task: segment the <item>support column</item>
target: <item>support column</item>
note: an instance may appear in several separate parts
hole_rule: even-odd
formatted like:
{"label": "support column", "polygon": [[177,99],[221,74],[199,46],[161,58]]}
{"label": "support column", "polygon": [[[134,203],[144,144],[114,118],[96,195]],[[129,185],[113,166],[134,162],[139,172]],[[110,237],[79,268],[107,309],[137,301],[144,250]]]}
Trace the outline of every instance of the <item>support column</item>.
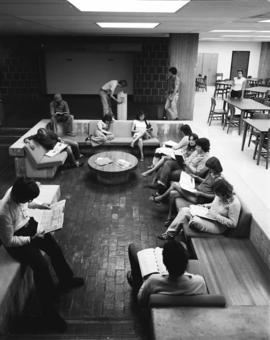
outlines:
{"label": "support column", "polygon": [[176,67],[179,73],[180,79],[180,91],[178,103],[178,118],[181,120],[192,120],[193,118],[194,101],[195,91],[195,85],[196,69],[198,53],[198,48],[199,34],[170,34],[169,51],[169,57],[170,67]]}
{"label": "support column", "polygon": [[270,43],[268,42],[263,42],[261,46],[260,62],[259,65],[258,78],[263,78],[261,79],[269,78],[270,76],[270,62],[269,64],[270,56]]}

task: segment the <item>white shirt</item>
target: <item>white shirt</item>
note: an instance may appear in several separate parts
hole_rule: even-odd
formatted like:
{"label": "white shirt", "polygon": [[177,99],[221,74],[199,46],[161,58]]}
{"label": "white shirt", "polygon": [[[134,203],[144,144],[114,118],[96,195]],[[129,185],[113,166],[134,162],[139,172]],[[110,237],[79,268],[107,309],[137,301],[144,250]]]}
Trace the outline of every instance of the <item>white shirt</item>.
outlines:
{"label": "white shirt", "polygon": [[103,130],[108,130],[108,125],[101,120],[97,122],[97,126],[98,130],[102,131]]}
{"label": "white shirt", "polygon": [[241,91],[243,87],[243,83],[247,80],[246,79],[245,77],[237,78],[239,77],[234,77],[234,85],[232,86],[232,90],[237,91]]}
{"label": "white shirt", "polygon": [[21,246],[30,243],[30,237],[20,236],[14,236],[14,233],[28,223],[30,218],[28,214],[28,203],[22,204],[14,202],[11,196],[11,187],[6,193],[3,198],[0,202],[0,239],[4,245],[8,247]]}
{"label": "white shirt", "polygon": [[112,80],[106,83],[102,86],[102,90],[106,91],[107,92],[111,92],[109,93],[114,94],[114,92],[119,83],[118,82],[117,80]]}
{"label": "white shirt", "polygon": [[146,124],[144,120],[142,121],[138,120],[134,120],[133,123],[133,127],[134,125],[135,132],[144,132],[148,129],[147,128]]}
{"label": "white shirt", "polygon": [[206,284],[202,276],[186,273],[181,276],[175,279],[171,279],[168,275],[154,274],[147,278],[142,285],[138,294],[138,300],[141,306],[146,306],[150,295],[157,293],[165,295],[194,295],[207,294]]}

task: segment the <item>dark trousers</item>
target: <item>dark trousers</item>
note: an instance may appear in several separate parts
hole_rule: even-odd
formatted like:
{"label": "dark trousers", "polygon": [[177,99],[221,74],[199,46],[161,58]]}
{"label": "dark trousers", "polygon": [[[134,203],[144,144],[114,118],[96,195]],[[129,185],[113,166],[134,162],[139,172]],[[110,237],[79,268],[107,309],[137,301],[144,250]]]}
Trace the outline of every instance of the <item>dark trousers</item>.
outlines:
{"label": "dark trousers", "polygon": [[242,96],[242,90],[238,91],[232,90],[231,93],[231,98],[241,98]]}
{"label": "dark trousers", "polygon": [[176,160],[167,160],[164,164],[159,170],[158,172],[157,179],[160,180],[167,188],[169,185],[169,183],[171,179],[172,173],[177,170],[179,171],[179,176],[178,180],[179,180],[181,171],[179,164]]}
{"label": "dark trousers", "polygon": [[13,247],[6,247],[7,252],[17,261],[25,265],[29,265],[33,271],[36,290],[44,312],[50,312],[53,304],[53,298],[55,291],[55,286],[49,270],[49,266],[41,251],[42,250],[49,256],[53,267],[60,282],[64,282],[69,280],[73,277],[73,273],[65,259],[61,249],[52,235],[48,233],[42,238],[33,239],[29,244],[23,246]]}
{"label": "dark trousers", "polygon": [[131,270],[132,277],[133,281],[133,286],[134,290],[138,291],[140,288],[143,282],[143,278],[142,277],[140,268],[137,254],[140,249],[138,249],[133,243],[129,245],[128,250],[129,259]]}

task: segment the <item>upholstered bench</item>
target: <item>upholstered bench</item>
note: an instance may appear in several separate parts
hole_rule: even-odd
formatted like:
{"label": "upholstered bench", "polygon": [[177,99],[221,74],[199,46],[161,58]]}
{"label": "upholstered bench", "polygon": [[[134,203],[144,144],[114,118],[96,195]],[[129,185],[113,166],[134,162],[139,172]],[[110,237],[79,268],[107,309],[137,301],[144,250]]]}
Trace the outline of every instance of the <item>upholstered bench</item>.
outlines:
{"label": "upholstered bench", "polygon": [[[33,285],[32,271],[28,268],[21,265],[9,256],[4,247],[1,244],[0,249],[0,325],[0,334],[7,332],[9,326],[13,319],[22,312],[24,305]],[[40,194],[35,201],[42,203],[52,204],[59,200],[60,196],[60,185],[40,185]],[[31,216],[31,208],[29,214]]]}

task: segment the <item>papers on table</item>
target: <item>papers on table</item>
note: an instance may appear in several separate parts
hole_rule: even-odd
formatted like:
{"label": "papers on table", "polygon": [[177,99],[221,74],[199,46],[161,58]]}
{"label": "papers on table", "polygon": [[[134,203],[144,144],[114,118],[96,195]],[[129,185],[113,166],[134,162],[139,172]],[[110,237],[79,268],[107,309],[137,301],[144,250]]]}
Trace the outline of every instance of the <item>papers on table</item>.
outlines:
{"label": "papers on table", "polygon": [[198,216],[202,218],[203,218],[210,220],[214,220],[214,221],[216,220],[208,215],[209,211],[209,209],[205,207],[198,205],[190,205],[190,212],[192,216]]}
{"label": "papers on table", "polygon": [[196,192],[195,186],[195,182],[194,178],[184,171],[182,171],[181,174],[180,178],[179,183],[182,189],[183,189],[190,192]]}
{"label": "papers on table", "polygon": [[116,165],[117,165],[123,168],[127,168],[131,166],[131,163],[123,159],[119,159],[116,161]]}
{"label": "papers on table", "polygon": [[53,157],[58,154],[62,152],[65,148],[66,150],[67,145],[65,143],[57,142],[53,149],[48,151],[45,155],[49,157]]}
{"label": "papers on table", "polygon": [[100,166],[104,166],[109,164],[113,162],[110,158],[106,157],[98,157],[95,161],[96,164]]}

